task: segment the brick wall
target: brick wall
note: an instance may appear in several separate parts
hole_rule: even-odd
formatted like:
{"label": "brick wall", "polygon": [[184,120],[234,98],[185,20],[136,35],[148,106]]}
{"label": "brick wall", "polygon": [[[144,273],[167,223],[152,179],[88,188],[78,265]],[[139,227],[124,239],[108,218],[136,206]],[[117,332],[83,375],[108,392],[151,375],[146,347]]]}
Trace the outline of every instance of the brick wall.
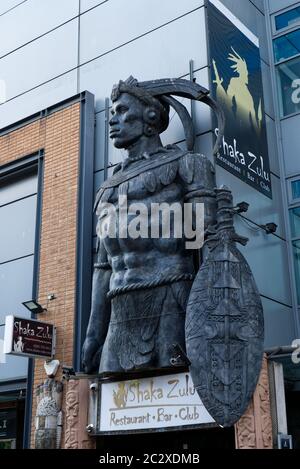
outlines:
{"label": "brick wall", "polygon": [[[39,287],[38,301],[45,307],[47,300],[47,296],[50,292],[55,294],[56,299],[48,303],[48,311],[43,314],[43,321],[53,323],[57,328],[56,352],[55,356],[62,364],[71,365],[73,357],[74,314],[75,306],[77,205],[80,137],[80,102],[63,109],[0,137],[0,165],[6,164],[42,149],[44,150],[44,169],[42,203],[42,220],[40,246]],[[44,359],[36,359],[34,368],[32,444],[33,446],[35,406],[35,390],[37,385],[42,383],[46,377],[43,365]],[[58,374],[57,379],[62,376]]]}

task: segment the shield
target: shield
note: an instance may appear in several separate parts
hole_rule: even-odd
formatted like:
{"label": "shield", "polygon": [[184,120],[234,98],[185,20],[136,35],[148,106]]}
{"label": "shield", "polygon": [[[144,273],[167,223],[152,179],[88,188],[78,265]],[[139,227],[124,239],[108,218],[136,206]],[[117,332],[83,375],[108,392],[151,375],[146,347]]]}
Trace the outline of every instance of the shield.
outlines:
{"label": "shield", "polygon": [[246,245],[247,240],[238,236],[233,229],[232,212],[230,221],[228,208],[224,202],[232,206],[231,192],[227,188],[218,190],[218,228],[214,236],[210,237],[210,252],[199,270],[191,290],[187,307],[186,328],[186,343],[187,355],[191,363],[190,369],[195,388],[207,410],[219,425],[225,427],[230,426],[239,420],[246,410],[256,386],[262,365],[264,333],[263,311],[259,293],[249,266],[245,259],[236,246],[236,241]]}

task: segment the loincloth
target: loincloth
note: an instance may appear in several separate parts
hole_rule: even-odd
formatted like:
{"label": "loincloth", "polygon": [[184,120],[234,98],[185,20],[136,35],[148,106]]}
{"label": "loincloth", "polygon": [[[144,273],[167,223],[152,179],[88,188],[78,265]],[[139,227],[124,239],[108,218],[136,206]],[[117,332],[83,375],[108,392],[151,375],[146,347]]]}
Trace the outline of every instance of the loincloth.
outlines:
{"label": "loincloth", "polygon": [[[173,350],[172,344],[176,343],[185,349],[185,314],[187,301],[192,284],[191,280],[185,280],[174,283],[155,287],[151,289],[132,291],[118,295],[111,300],[111,318],[100,367],[100,371],[112,371],[131,370],[143,367],[161,367],[170,366],[170,360]],[[120,369],[108,369],[116,367]]]}

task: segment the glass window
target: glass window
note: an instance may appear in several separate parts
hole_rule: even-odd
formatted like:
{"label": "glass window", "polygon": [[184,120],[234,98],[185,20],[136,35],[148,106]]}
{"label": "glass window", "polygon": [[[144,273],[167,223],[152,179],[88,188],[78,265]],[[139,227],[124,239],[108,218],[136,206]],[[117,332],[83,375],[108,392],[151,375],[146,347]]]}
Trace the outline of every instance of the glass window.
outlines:
{"label": "glass window", "polygon": [[295,269],[296,283],[298,299],[298,304],[300,304],[300,240],[296,241],[293,241],[294,261]]}
{"label": "glass window", "polygon": [[290,216],[291,228],[292,238],[295,238],[300,237],[300,207],[295,208],[290,210]]}
{"label": "glass window", "polygon": [[287,34],[281,36],[273,41],[275,58],[276,62],[292,57],[300,53],[300,29]]}
{"label": "glass window", "polygon": [[33,256],[31,256],[26,258],[0,265],[0,324],[5,323],[5,316],[11,314],[21,315],[23,317],[30,317],[30,313],[22,304],[22,302],[30,300],[32,297],[33,262]]}
{"label": "glass window", "polygon": [[277,66],[277,72],[278,84],[281,97],[281,107],[282,115],[286,115],[294,113],[300,111],[300,57],[296,58],[288,61]]}
{"label": "glass window", "polygon": [[0,263],[2,263],[34,253],[35,231],[36,205],[37,199],[37,195],[32,196],[18,201],[11,204],[0,207],[0,237],[1,241],[0,246]]}
{"label": "glass window", "polygon": [[299,179],[291,182],[292,194],[292,198],[295,199],[300,199],[300,179]]}
{"label": "glass window", "polygon": [[32,174],[21,179],[18,179],[12,183],[10,182],[1,184],[0,191],[0,206],[10,203],[14,201],[33,194],[37,192],[37,179],[36,174]]}
{"label": "glass window", "polygon": [[296,8],[290,10],[275,17],[275,22],[276,30],[280,30],[284,28],[292,26],[297,23],[300,22],[300,7],[296,7]]}

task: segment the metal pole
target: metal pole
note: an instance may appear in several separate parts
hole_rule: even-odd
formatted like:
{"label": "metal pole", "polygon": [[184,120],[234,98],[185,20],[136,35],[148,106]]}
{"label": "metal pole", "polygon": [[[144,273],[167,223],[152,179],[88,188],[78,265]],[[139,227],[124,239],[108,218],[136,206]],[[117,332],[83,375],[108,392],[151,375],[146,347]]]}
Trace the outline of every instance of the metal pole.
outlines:
{"label": "metal pole", "polygon": [[[194,129],[195,130],[196,123],[195,106],[195,101],[193,100],[191,100],[191,117]],[[190,81],[194,82],[195,81],[194,74],[194,63],[193,59],[190,59],[189,64],[189,69]],[[197,144],[195,138],[195,144],[193,150],[194,151],[196,151]]]}
{"label": "metal pole", "polygon": [[104,158],[104,180],[108,179],[107,178],[108,167],[109,149],[109,102],[109,98],[105,98],[105,131]]}

